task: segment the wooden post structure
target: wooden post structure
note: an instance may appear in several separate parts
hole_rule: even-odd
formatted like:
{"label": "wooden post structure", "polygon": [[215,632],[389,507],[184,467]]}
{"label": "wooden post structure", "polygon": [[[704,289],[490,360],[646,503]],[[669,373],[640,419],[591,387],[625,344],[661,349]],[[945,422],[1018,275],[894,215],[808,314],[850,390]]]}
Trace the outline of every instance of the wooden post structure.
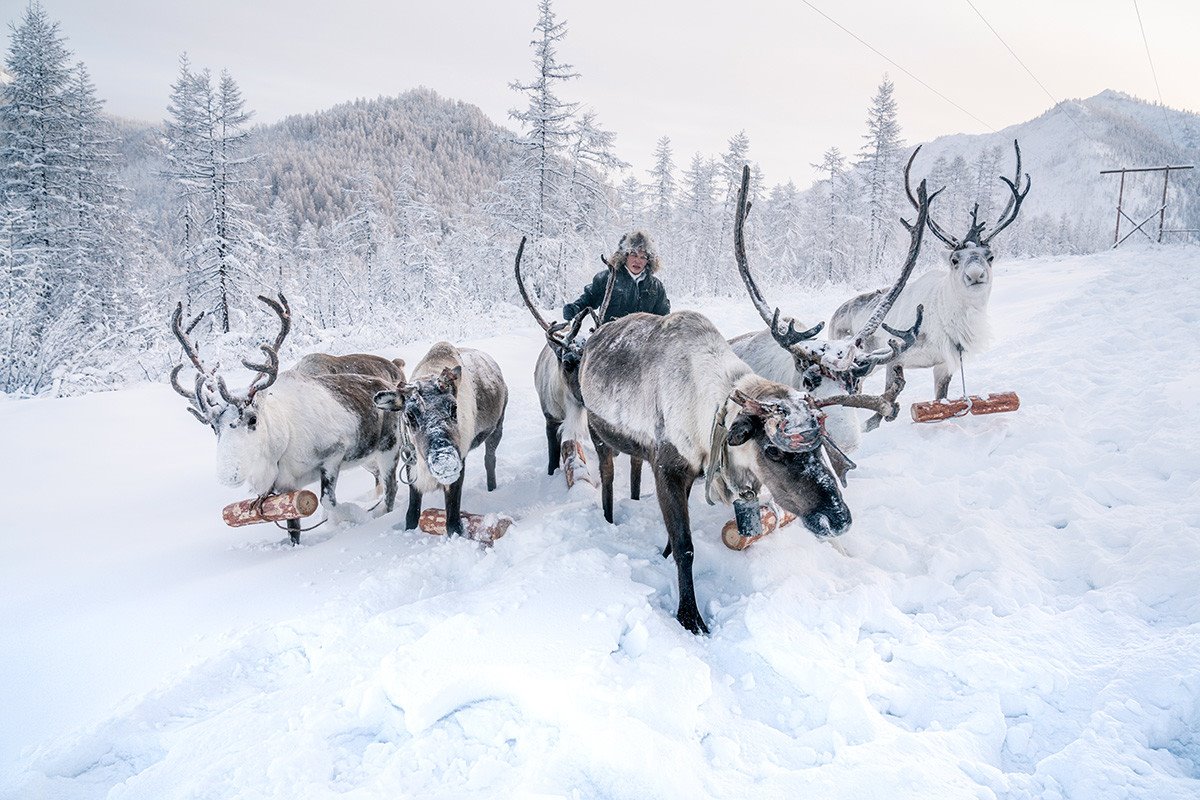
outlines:
{"label": "wooden post structure", "polygon": [[[1157,240],[1161,244],[1164,232],[1174,233],[1193,232],[1189,230],[1169,231],[1165,229],[1165,209],[1167,205],[1167,194],[1170,174],[1172,170],[1192,170],[1195,165],[1168,165],[1159,167],[1133,168],[1124,168],[1108,170],[1102,170],[1099,174],[1112,174],[1117,173],[1121,174],[1113,249],[1138,231],[1151,238],[1150,234],[1143,230],[1143,226],[1157,215],[1160,219]],[[1132,219],[1123,209],[1123,196],[1126,173],[1164,172],[1164,181],[1160,205],[1151,215],[1139,223]],[[1122,216],[1134,224],[1134,228],[1122,238],[1120,230]]]}

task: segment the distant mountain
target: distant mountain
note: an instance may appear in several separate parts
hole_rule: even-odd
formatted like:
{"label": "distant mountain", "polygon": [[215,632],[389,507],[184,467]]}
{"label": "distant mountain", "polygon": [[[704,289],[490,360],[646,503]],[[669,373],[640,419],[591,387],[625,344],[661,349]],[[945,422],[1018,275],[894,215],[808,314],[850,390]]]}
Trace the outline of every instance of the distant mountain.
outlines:
{"label": "distant mountain", "polygon": [[[321,227],[349,216],[357,190],[368,191],[382,212],[390,210],[392,194],[398,190],[417,191],[427,203],[442,212],[474,205],[499,181],[511,133],[491,121],[477,106],[445,98],[423,87],[395,97],[356,100],[322,111],[288,117],[274,124],[256,126],[251,132],[251,152],[262,155],[254,164],[252,181],[267,190],[246,194],[262,212],[278,197],[289,205],[295,223],[310,222]],[[121,140],[119,146],[125,167],[122,179],[132,190],[138,209],[152,217],[171,212],[167,197],[176,190],[159,175],[166,167],[161,155],[161,126],[112,117]]]}
{"label": "distant mountain", "polygon": [[[1200,136],[1200,115],[1153,104],[1110,89],[1085,100],[1066,100],[1036,118],[990,134],[942,136],[925,145],[913,168],[913,183],[927,175],[932,188],[952,184],[946,195],[935,202],[934,218],[956,235],[965,234],[970,206],[980,201],[981,213],[994,221],[1009,196],[1008,189],[996,178],[1001,173],[1013,177],[1014,162],[1013,139],[1020,141],[1024,171],[1030,174],[1034,184],[1022,211],[1020,224],[1011,230],[1018,241],[1024,228],[1027,236],[1035,219],[1040,227],[1069,225],[1075,228],[1081,250],[1111,244],[1120,175],[1100,175],[1105,169],[1194,164],[1198,169],[1170,175],[1167,228],[1200,228]],[[1163,184],[1163,173],[1127,175],[1124,206],[1129,216],[1140,222],[1159,208]],[[951,168],[957,158],[968,171],[958,177]],[[991,188],[991,196],[975,191],[980,186]],[[1122,220],[1122,233],[1134,226]]]}
{"label": "distant mountain", "polygon": [[426,202],[441,210],[477,203],[481,196],[497,184],[508,152],[507,131],[493,123],[477,106],[443,97],[423,87],[395,97],[357,100],[316,113],[292,116],[254,131],[254,150],[265,155],[258,163],[259,181],[269,188],[268,199],[283,198],[301,219],[323,225],[347,215],[353,202],[353,194],[365,181],[386,207],[390,194],[414,182]]}

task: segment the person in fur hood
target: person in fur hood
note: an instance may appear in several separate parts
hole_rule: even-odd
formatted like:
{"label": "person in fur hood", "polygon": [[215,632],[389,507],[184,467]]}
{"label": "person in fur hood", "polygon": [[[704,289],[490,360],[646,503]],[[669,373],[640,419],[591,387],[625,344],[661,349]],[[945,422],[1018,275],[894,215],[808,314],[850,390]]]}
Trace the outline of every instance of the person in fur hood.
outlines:
{"label": "person in fur hood", "polygon": [[[604,322],[638,312],[665,315],[670,312],[670,303],[663,285],[656,275],[661,265],[657,252],[648,234],[639,229],[622,236],[617,249],[609,261],[617,270],[612,296]],[[598,309],[602,303],[610,271],[606,269],[597,273],[578,299],[564,306],[563,317],[568,321],[589,308]]]}

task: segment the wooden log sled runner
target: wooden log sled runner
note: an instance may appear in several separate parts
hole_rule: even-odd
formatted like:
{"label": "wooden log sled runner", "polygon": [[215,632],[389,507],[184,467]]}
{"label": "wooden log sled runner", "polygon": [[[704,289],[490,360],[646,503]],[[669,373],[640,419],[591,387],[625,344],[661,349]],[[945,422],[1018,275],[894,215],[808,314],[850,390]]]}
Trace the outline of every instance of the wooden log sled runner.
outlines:
{"label": "wooden log sled runner", "polygon": [[773,532],[779,527],[785,526],[796,520],[797,516],[785,510],[777,511],[772,503],[764,503],[757,509],[759,514],[758,526],[754,524],[753,518],[745,520],[746,512],[735,503],[736,520],[730,520],[723,526],[721,536],[723,543],[730,549],[739,551],[744,550],[759,540]]}
{"label": "wooden log sled runner", "polygon": [[[498,514],[484,515],[462,511],[461,516],[464,530],[467,538],[490,546],[496,539],[502,538],[513,523],[512,518]],[[438,508],[430,508],[422,511],[419,520],[418,526],[423,532],[434,535],[446,535],[446,510]]]}
{"label": "wooden log sled runner", "polygon": [[963,416],[969,413],[977,415],[1016,411],[1021,403],[1016,393],[1010,391],[982,396],[973,395],[953,400],[943,400],[915,403],[911,405],[911,414],[914,422],[925,422],[938,421]]}
{"label": "wooden log sled runner", "polygon": [[312,515],[318,507],[318,499],[311,490],[297,490],[284,493],[239,501],[225,506],[222,513],[225,523],[232,527],[269,522],[279,522],[300,519]]}

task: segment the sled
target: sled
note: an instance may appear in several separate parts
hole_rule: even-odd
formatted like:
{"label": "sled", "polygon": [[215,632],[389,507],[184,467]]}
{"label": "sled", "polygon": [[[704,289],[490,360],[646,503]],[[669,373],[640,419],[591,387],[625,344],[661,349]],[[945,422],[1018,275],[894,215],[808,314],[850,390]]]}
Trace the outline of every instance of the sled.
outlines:
{"label": "sled", "polygon": [[572,488],[576,482],[582,481],[590,484],[591,480],[588,472],[586,458],[582,444],[577,441],[564,441],[561,446],[561,462],[568,489]]}
{"label": "sled", "polygon": [[759,508],[761,527],[761,532],[750,535],[744,535],[740,532],[737,520],[730,520],[722,528],[722,541],[730,549],[740,551],[746,549],[755,542],[770,534],[778,528],[787,525],[796,520],[797,516],[787,511],[782,511],[782,522],[780,522],[779,515],[771,504],[764,504]]}
{"label": "sled", "polygon": [[267,522],[276,522],[299,519],[312,515],[318,507],[318,497],[310,490],[296,490],[289,492],[235,502],[224,507],[222,514],[225,523],[232,527],[236,527]]}
{"label": "sled", "polygon": [[[464,532],[467,538],[487,545],[504,536],[513,521],[510,517],[495,514],[483,515],[460,511]],[[437,507],[423,510],[418,521],[418,528],[426,533],[434,535],[446,535],[446,511]]]}
{"label": "sled", "polygon": [[1016,411],[1021,403],[1016,393],[1011,391],[981,396],[974,395],[953,400],[946,400],[912,403],[911,414],[914,422],[926,422],[939,421],[955,417],[963,416],[968,413],[977,415]]}

